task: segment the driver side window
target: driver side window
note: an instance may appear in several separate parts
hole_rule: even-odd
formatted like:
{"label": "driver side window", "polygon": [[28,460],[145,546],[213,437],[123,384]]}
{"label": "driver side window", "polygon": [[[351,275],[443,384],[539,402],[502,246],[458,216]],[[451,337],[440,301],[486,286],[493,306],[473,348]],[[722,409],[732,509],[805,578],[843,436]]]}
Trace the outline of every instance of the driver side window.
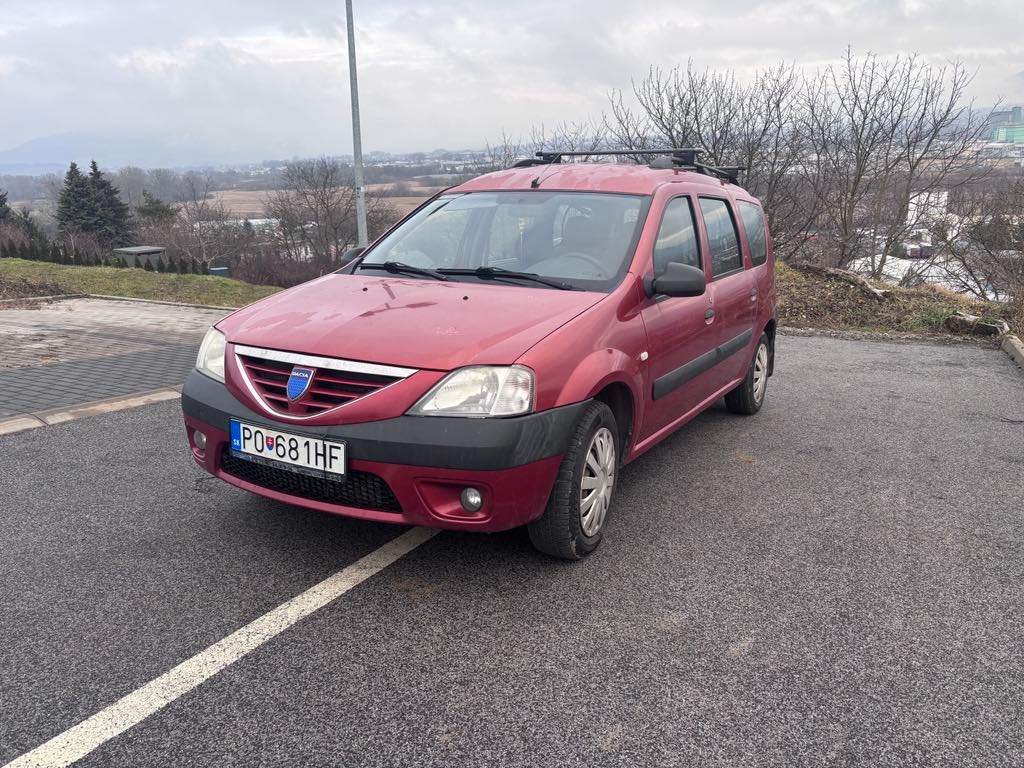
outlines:
{"label": "driver side window", "polygon": [[669,262],[677,262],[701,269],[702,267],[692,205],[689,197],[678,197],[671,200],[665,209],[659,229],[653,253],[654,277],[661,275]]}
{"label": "driver side window", "polygon": [[522,268],[530,251],[530,244],[535,235],[533,230],[536,214],[524,206],[498,206],[495,210],[490,224],[483,261],[483,265],[515,269]]}

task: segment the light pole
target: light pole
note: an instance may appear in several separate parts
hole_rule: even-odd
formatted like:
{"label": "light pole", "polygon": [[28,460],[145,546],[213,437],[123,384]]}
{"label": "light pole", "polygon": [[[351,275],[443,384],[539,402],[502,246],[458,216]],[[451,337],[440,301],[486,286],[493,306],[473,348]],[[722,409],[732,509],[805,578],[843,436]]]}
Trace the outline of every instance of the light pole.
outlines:
{"label": "light pole", "polygon": [[346,0],[346,10],[352,121],[354,169],[354,180],[356,192],[356,210],[358,241],[358,246],[366,246],[368,242],[362,148],[359,109],[354,30],[352,0]]}

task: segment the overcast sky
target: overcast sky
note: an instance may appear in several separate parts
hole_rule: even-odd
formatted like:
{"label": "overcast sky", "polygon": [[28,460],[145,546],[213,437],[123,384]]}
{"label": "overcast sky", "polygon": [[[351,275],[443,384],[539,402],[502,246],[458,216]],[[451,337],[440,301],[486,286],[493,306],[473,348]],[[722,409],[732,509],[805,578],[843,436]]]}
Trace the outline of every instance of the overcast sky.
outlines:
{"label": "overcast sky", "polygon": [[[692,58],[698,66],[733,67],[741,76],[785,58],[811,70],[840,56],[846,46],[887,55],[914,50],[936,61],[957,55],[979,71],[972,91],[982,105],[1000,98],[1024,102],[1024,43],[1020,0],[825,0],[693,0],[689,1],[531,0],[506,2],[443,0],[354,0],[365,148],[396,151],[478,147],[502,133],[527,133],[531,125],[581,119],[602,113],[608,88],[625,88],[652,65],[670,66]],[[52,133],[78,132],[159,140],[208,157],[263,159],[351,151],[343,0],[34,0],[30,3],[0,0],[0,150]]]}

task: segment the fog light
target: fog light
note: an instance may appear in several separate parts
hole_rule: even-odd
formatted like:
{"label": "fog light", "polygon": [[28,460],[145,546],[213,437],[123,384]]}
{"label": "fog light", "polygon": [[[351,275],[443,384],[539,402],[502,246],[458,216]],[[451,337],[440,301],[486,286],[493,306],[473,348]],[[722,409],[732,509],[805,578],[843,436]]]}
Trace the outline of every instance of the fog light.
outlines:
{"label": "fog light", "polygon": [[472,487],[468,487],[463,489],[460,495],[460,502],[465,510],[471,512],[476,512],[481,508],[483,500],[479,490]]}
{"label": "fog light", "polygon": [[201,450],[205,450],[207,439],[205,434],[198,430],[193,433],[193,442],[197,449]]}

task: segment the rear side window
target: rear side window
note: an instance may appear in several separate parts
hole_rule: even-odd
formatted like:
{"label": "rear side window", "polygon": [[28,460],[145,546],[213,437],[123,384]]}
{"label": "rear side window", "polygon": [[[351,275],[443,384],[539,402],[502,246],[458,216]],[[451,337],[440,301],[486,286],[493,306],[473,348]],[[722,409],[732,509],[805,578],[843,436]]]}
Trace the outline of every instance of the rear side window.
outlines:
{"label": "rear side window", "polygon": [[653,254],[654,272],[655,276],[662,274],[670,261],[701,268],[701,262],[692,206],[689,197],[679,197],[670,201],[665,210],[659,230]]}
{"label": "rear side window", "polygon": [[714,198],[700,198],[700,205],[708,237],[713,276],[718,276],[741,269],[743,265],[735,223],[726,201]]}
{"label": "rear side window", "polygon": [[738,206],[742,222],[746,233],[753,265],[757,266],[765,263],[767,259],[767,246],[763,212],[760,206],[747,202],[739,201]]}

